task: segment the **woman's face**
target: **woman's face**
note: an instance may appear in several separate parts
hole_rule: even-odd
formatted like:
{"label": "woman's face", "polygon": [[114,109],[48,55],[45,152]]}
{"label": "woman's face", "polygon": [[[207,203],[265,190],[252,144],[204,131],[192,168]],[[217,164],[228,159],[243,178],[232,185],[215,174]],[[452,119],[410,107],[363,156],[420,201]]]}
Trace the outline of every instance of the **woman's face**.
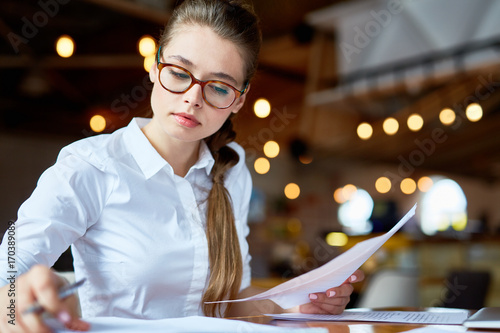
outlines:
{"label": "woman's face", "polygon": [[[203,98],[201,85],[196,84],[184,93],[176,94],[169,92],[162,87],[158,79],[158,69],[155,63],[150,72],[150,78],[153,83],[151,102],[153,113],[153,119],[150,128],[154,131],[154,135],[160,138],[165,138],[169,137],[184,142],[197,142],[215,133],[224,123],[231,113],[237,113],[244,103],[246,93],[236,100],[228,109],[217,109],[206,103]],[[186,26],[177,33],[167,46],[161,48],[160,62],[179,65],[191,72],[194,77],[202,81],[211,80],[218,80],[229,84],[239,90],[243,90],[244,82],[244,62],[236,46],[231,42],[221,38],[213,32],[210,28],[198,26]]]}

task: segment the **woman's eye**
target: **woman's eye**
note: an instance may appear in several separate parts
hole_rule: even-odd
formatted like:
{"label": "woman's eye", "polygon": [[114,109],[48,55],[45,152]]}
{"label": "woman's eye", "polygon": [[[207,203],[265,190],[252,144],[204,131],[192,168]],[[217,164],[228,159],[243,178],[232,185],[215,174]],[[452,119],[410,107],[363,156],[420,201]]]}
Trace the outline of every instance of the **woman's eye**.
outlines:
{"label": "woman's eye", "polygon": [[225,95],[229,94],[229,92],[228,88],[221,86],[217,86],[213,85],[211,86],[215,93],[221,95]]}
{"label": "woman's eye", "polygon": [[184,80],[190,79],[190,77],[187,73],[175,71],[174,70],[170,70],[169,73],[176,78]]}

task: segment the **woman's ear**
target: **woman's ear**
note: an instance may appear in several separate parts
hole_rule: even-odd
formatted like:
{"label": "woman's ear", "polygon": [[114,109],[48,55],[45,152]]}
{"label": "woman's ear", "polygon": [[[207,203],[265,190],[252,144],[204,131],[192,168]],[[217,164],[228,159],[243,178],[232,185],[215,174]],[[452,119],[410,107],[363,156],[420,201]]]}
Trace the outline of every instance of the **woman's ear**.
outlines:
{"label": "woman's ear", "polygon": [[245,102],[248,92],[250,91],[251,85],[249,84],[244,94],[240,96],[233,107],[232,113],[236,113],[241,109]]}

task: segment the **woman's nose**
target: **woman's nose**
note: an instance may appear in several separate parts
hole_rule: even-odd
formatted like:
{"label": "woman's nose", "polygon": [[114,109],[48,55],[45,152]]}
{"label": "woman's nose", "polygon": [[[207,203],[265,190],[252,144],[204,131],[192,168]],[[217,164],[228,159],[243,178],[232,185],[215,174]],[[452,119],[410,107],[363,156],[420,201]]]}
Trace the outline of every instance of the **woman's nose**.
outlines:
{"label": "woman's nose", "polygon": [[203,93],[202,88],[200,84],[194,84],[191,88],[184,93],[184,102],[192,105],[193,107],[198,108],[202,107],[203,103]]}

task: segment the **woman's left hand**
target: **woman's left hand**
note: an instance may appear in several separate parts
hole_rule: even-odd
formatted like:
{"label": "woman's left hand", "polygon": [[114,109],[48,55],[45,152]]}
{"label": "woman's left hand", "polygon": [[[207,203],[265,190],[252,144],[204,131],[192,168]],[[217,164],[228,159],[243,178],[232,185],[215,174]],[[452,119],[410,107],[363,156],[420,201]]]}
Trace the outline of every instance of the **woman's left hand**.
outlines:
{"label": "woman's left hand", "polygon": [[300,306],[299,310],[301,313],[320,314],[341,314],[350,300],[350,296],[353,291],[353,287],[351,283],[363,281],[364,277],[364,273],[360,270],[357,270],[340,286],[329,289],[323,293],[314,293],[309,295],[310,303],[304,304]]}

